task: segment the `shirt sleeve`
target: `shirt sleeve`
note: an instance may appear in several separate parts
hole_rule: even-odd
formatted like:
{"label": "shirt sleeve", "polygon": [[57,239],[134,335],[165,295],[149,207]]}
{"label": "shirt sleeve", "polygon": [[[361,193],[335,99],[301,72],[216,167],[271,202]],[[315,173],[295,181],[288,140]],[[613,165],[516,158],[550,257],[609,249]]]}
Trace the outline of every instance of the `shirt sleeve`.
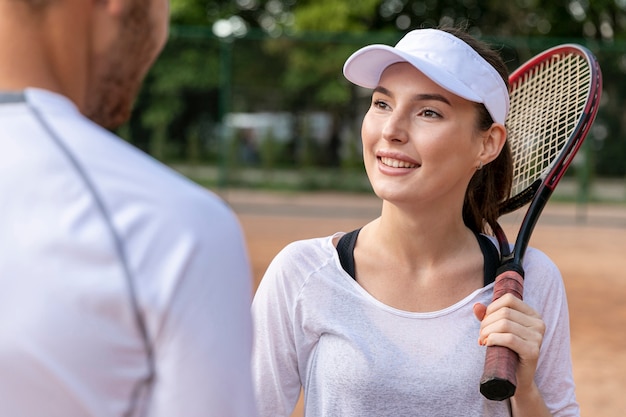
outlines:
{"label": "shirt sleeve", "polygon": [[260,417],[289,417],[292,412],[299,397],[301,387],[294,333],[294,304],[298,292],[299,272],[294,260],[289,254],[294,249],[292,244],[279,253],[269,266],[261,282],[253,300],[252,311],[254,334],[254,343],[252,359],[253,383]]}
{"label": "shirt sleeve", "polygon": [[545,324],[546,328],[539,358],[535,380],[549,409],[555,417],[578,417],[580,413],[579,406],[576,400],[572,368],[568,304],[561,274],[556,265],[544,254],[538,250],[530,248],[526,256],[525,269],[525,284],[524,297],[531,306],[540,313]]}
{"label": "shirt sleeve", "polygon": [[155,340],[156,379],[151,397],[149,417],[196,416],[231,417],[245,417],[256,416],[254,405],[250,368],[252,334],[250,310],[251,294],[251,273],[242,233],[233,213],[225,209],[205,212],[208,221],[196,220],[196,230],[189,230],[186,236],[170,242],[172,253],[167,256],[177,260],[168,263],[178,276],[169,306]]}

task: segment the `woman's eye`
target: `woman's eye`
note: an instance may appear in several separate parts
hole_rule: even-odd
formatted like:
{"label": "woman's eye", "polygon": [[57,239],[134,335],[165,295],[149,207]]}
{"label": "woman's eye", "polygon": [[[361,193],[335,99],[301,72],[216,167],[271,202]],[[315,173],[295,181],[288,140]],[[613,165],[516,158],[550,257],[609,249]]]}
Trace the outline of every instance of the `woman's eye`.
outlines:
{"label": "woman's eye", "polygon": [[436,118],[440,117],[440,114],[433,110],[429,109],[425,109],[420,113],[424,116],[430,118]]}
{"label": "woman's eye", "polygon": [[375,107],[381,109],[387,109],[389,106],[384,101],[378,100],[374,100],[373,105]]}

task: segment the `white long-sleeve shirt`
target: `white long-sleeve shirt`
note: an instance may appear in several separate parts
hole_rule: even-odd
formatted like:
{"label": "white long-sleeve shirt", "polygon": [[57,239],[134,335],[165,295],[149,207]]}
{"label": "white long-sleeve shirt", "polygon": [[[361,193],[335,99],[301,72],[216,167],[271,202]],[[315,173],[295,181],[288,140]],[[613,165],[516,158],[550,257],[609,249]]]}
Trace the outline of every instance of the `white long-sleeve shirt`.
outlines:
{"label": "white long-sleeve shirt", "polygon": [[[331,237],[293,242],[280,252],[270,265],[256,293],[252,308],[255,339],[253,354],[253,374],[258,407],[262,417],[289,417],[303,387],[305,400],[305,416],[310,417],[439,417],[510,416],[509,401],[496,402],[485,399],[479,392],[479,382],[483,369],[485,349],[477,344],[480,322],[474,317],[472,306],[477,302],[489,304],[492,297],[493,283],[477,290],[453,305],[439,311],[417,313],[398,310],[376,300],[342,269]],[[579,409],[575,397],[571,365],[568,313],[565,293],[559,270],[542,252],[530,248],[525,257],[525,301],[540,313],[547,326],[535,379],[549,408],[556,417],[579,416]]]}
{"label": "white long-sleeve shirt", "polygon": [[0,94],[0,416],[39,417],[119,417],[123,416],[186,417],[202,416],[255,417],[250,376],[251,324],[250,317],[251,275],[241,230],[233,213],[222,201],[83,117],[68,99],[46,91],[31,89],[24,92]]}

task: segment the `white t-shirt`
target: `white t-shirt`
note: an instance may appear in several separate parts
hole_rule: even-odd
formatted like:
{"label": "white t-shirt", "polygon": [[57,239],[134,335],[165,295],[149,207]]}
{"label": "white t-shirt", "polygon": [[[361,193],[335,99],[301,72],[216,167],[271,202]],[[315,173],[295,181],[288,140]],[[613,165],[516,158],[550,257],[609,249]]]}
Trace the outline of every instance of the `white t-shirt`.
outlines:
{"label": "white t-shirt", "polygon": [[22,93],[0,93],[0,415],[26,417],[111,417],[116,416],[187,417],[197,416],[248,417],[255,415],[250,375],[251,325],[250,317],[251,275],[241,229],[233,213],[221,200],[83,117],[68,99],[45,90],[29,89]]}
{"label": "white t-shirt", "polygon": [[[473,315],[472,306],[477,302],[488,304],[492,297],[493,284],[477,290],[458,302],[440,311],[417,313],[398,310],[376,300],[342,269],[331,237],[294,242],[280,252],[270,265],[255,296],[252,309],[255,334],[253,353],[253,374],[258,408],[262,417],[289,417],[303,386],[305,399],[305,416],[310,417],[408,417],[509,416],[509,401],[498,402],[485,399],[479,392],[479,382],[483,370],[485,349],[477,343],[480,323]],[[571,370],[568,312],[564,289],[558,269],[544,254],[531,248],[527,252],[524,264],[526,274],[524,295],[526,302],[540,313],[547,326],[536,376],[536,381],[553,416],[579,416]]]}

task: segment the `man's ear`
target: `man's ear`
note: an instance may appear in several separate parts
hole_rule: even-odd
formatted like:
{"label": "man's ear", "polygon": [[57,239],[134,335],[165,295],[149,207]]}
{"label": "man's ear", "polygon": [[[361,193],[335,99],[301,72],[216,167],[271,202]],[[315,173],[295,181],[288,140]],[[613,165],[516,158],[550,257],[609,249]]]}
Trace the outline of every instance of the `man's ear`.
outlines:
{"label": "man's ear", "polygon": [[116,38],[121,23],[119,18],[123,11],[126,0],[91,0],[92,7],[91,10],[91,28],[92,50],[97,56],[108,53],[110,45]]}
{"label": "man's ear", "polygon": [[497,158],[505,144],[507,136],[506,128],[501,123],[493,123],[487,131],[482,133],[482,150],[479,157],[483,164],[487,164]]}

